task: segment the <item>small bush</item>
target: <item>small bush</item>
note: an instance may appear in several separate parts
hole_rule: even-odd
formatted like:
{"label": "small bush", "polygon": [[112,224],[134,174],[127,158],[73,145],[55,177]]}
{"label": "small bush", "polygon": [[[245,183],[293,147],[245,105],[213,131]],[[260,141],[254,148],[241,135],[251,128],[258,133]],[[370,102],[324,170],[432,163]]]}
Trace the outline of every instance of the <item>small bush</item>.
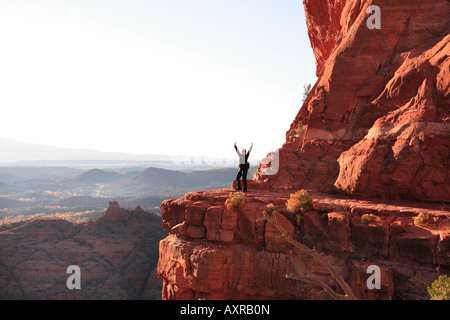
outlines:
{"label": "small bush", "polygon": [[266,210],[269,216],[270,215],[275,211],[277,211],[277,210],[276,206],[272,203],[270,205],[269,203],[266,207]]}
{"label": "small bush", "polygon": [[302,99],[302,103],[304,103],[310,96],[311,98],[311,95],[312,85],[310,84],[306,84],[303,86],[304,90]]}
{"label": "small bush", "polygon": [[421,213],[416,217],[414,217],[414,224],[417,225],[426,224],[429,218],[429,215],[425,213]]}
{"label": "small bush", "polygon": [[379,219],[376,215],[372,214],[363,214],[361,217],[361,221],[364,223],[368,224],[374,221]]}
{"label": "small bush", "polygon": [[304,213],[310,211],[312,208],[312,199],[306,190],[302,189],[293,194],[290,195],[290,199],[287,200],[286,204],[287,210],[295,215],[297,226],[301,223]]}
{"label": "small bush", "polygon": [[241,203],[245,202],[245,197],[244,193],[240,192],[231,192],[229,195],[229,197],[225,202],[226,207],[231,210],[233,209],[237,209]]}
{"label": "small bush", "polygon": [[436,280],[432,283],[430,287],[427,287],[427,290],[430,296],[430,300],[450,300],[450,279],[446,275],[442,275]]}
{"label": "small bush", "polygon": [[303,124],[301,122],[298,124],[297,131],[297,136],[302,140],[303,140],[304,134]]}

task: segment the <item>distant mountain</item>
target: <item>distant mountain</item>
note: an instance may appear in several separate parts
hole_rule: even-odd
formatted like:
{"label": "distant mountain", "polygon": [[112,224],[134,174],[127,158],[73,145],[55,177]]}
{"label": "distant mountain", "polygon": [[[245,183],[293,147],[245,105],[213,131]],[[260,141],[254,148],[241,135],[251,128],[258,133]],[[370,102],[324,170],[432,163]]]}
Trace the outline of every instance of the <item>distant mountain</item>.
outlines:
{"label": "distant mountain", "polygon": [[106,152],[84,149],[74,149],[54,147],[40,144],[27,143],[11,139],[0,138],[0,162],[30,161],[43,160],[113,160],[158,161],[170,161],[170,156],[158,155],[138,155],[116,152]]}
{"label": "distant mountain", "polygon": [[87,171],[68,180],[64,181],[64,183],[87,183],[91,184],[100,183],[109,183],[126,177],[127,176],[116,172],[102,170],[100,169],[92,169]]}
{"label": "distant mountain", "polygon": [[[134,195],[150,193],[178,192],[201,188],[217,188],[230,187],[232,182],[235,178],[237,170],[236,168],[223,168],[200,171],[184,172],[151,167],[133,176],[124,179],[118,180],[104,186],[103,192],[106,194],[121,195]],[[252,168],[248,175],[248,179],[251,179],[256,168]]]}
{"label": "distant mountain", "polygon": [[156,168],[151,167],[133,176],[116,183],[124,186],[125,185],[137,185],[160,186],[171,186],[178,185],[182,178],[186,176],[187,173],[179,171]]}
{"label": "distant mountain", "polygon": [[21,178],[15,175],[8,173],[0,172],[0,183],[9,183],[21,180]]}
{"label": "distant mountain", "polygon": [[[234,158],[230,159],[199,156],[178,156],[150,154],[132,154],[121,152],[103,152],[94,150],[62,148],[39,144],[27,143],[10,139],[0,138],[0,167],[5,166],[28,166],[37,167],[52,166],[73,167],[85,169],[91,169],[95,168],[111,170],[116,169],[122,169],[122,173],[127,172],[127,167],[155,167],[178,170],[202,170],[235,166],[237,159]],[[250,159],[250,161],[256,165],[255,159]]]}
{"label": "distant mountain", "polygon": [[13,182],[21,180],[38,179],[46,179],[67,178],[72,177],[83,172],[83,170],[78,169],[69,167],[59,166],[45,166],[41,167],[27,166],[21,166],[1,167],[0,165],[0,181],[5,182]]}
{"label": "distant mountain", "polygon": [[[76,168],[52,166],[34,167],[0,167],[0,191],[4,194],[14,195],[17,199],[31,198],[35,201],[42,198],[49,198],[74,195],[83,196],[108,197],[170,194],[180,193],[202,189],[208,189],[229,188],[236,175],[237,168],[224,168],[190,171],[172,170],[154,167],[135,167],[108,169],[97,169],[81,170]],[[247,176],[250,180],[257,167],[253,166]],[[25,203],[21,206],[31,205],[31,202]]]}
{"label": "distant mountain", "polygon": [[133,176],[113,182],[105,186],[103,192],[109,194],[125,195],[149,193],[161,193],[171,189],[175,191],[176,190],[184,189],[186,186],[179,183],[189,174],[184,172],[151,167]]}

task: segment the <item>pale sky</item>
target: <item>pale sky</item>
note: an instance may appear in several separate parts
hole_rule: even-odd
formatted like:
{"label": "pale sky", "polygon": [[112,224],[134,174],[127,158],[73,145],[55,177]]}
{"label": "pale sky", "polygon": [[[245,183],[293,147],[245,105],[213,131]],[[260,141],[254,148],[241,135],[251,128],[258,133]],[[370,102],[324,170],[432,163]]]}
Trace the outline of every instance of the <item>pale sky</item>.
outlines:
{"label": "pale sky", "polygon": [[129,0],[125,1],[1,0],[0,5],[0,97],[1,115],[0,137],[60,147],[89,149],[140,154],[159,154],[196,156],[235,157],[233,145],[236,140],[241,149],[254,142],[253,158],[260,158],[282,146],[288,128],[300,108],[304,84],[316,82],[315,63],[307,34],[302,0]]}

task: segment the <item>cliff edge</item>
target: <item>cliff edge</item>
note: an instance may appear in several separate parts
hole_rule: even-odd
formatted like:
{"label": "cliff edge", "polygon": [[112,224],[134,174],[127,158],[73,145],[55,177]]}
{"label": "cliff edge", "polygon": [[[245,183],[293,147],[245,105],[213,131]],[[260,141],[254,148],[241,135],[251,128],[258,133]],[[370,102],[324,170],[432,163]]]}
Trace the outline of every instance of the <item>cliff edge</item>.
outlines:
{"label": "cliff edge", "polygon": [[[450,232],[448,203],[450,199],[449,167],[450,133],[450,2],[443,0],[418,1],[336,0],[304,0],[304,5],[309,36],[316,61],[318,79],[286,134],[286,141],[280,149],[270,154],[254,175],[243,203],[234,209],[228,209],[225,204],[231,189],[188,193],[185,197],[166,201],[162,204],[163,228],[170,235],[159,244],[158,276],[163,279],[163,299],[329,299],[321,288],[285,277],[289,273],[318,279],[335,290],[339,290],[335,281],[324,268],[313,259],[300,255],[298,250],[282,239],[274,225],[259,219],[269,203],[276,205],[279,221],[291,236],[321,254],[343,277],[359,299],[427,299],[426,287],[441,274],[450,274],[450,259],[449,252]],[[289,195],[300,189],[308,189],[313,199],[312,207],[299,224],[286,207]],[[379,266],[381,274],[381,289],[371,290],[366,286],[369,265]],[[414,221],[421,213],[426,219],[419,224]],[[365,214],[374,216],[369,222],[362,218]]]}

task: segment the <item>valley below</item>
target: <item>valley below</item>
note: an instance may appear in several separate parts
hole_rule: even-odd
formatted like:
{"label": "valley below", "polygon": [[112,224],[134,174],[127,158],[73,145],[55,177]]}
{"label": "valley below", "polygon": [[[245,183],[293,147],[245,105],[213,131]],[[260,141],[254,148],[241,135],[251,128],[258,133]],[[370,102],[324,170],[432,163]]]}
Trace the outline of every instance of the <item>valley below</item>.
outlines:
{"label": "valley below", "polygon": [[118,201],[125,208],[132,209],[139,206],[150,212],[160,215],[160,205],[165,199],[179,197],[190,191],[197,190],[229,187],[235,176],[236,168],[223,168],[189,171],[140,166],[81,169],[76,167],[56,166],[5,166],[0,168],[0,225],[38,217],[53,217],[65,219],[72,222],[85,222],[102,214],[107,206],[109,201],[113,199]]}
{"label": "valley below", "polygon": [[[161,203],[166,199],[180,197],[191,190],[225,187],[229,188],[236,172],[235,168],[223,168],[193,171],[173,170],[151,167],[98,168],[82,169],[74,167],[52,166],[16,167],[0,167],[0,269],[0,299],[144,299],[161,300],[162,280],[157,277],[156,268],[159,256],[159,242],[168,234],[161,228],[162,222],[160,210]],[[68,266],[78,266],[81,271],[81,290],[69,290],[66,285]]]}

